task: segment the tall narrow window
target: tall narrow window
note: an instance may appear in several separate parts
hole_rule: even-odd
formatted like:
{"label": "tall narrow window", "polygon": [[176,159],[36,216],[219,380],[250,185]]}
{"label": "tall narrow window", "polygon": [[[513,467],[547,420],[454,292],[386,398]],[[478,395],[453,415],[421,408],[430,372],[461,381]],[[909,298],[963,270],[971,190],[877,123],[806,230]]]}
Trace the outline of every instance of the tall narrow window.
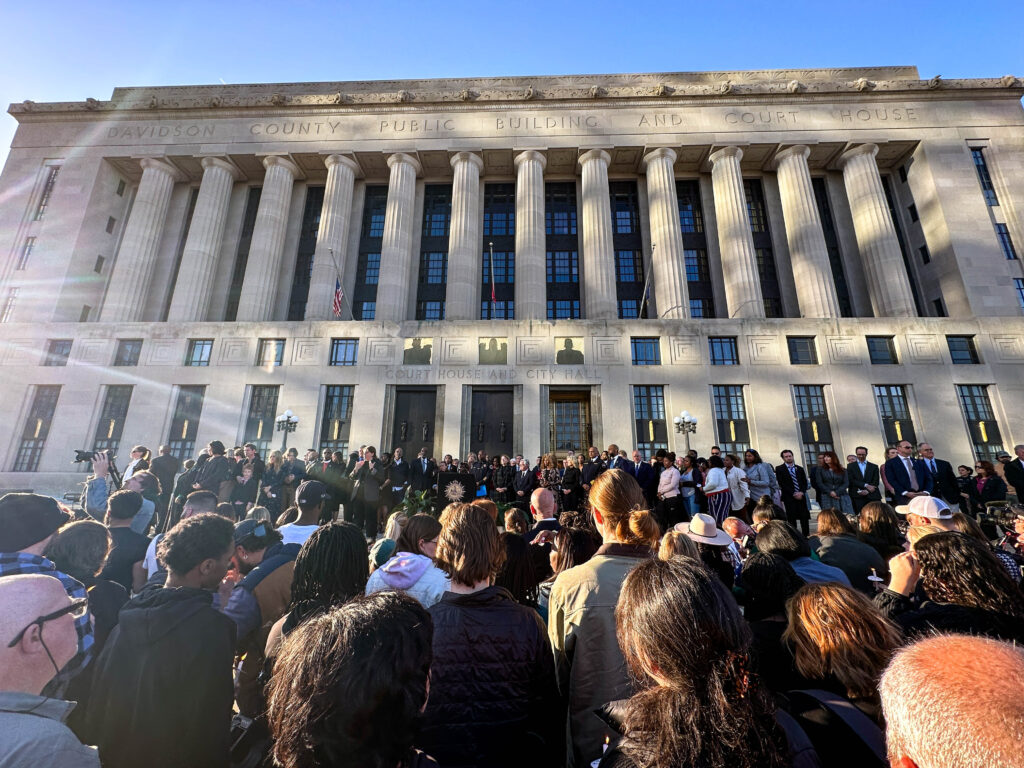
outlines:
{"label": "tall narrow window", "polygon": [[379,279],[381,252],[387,201],[387,186],[367,186],[366,191],[354,287],[351,299],[354,319],[367,321],[375,319],[376,296]]}
{"label": "tall narrow window", "polygon": [[894,199],[889,176],[885,176],[881,180],[891,218],[901,252],[904,269],[909,283],[917,314],[923,315],[920,292],[910,264],[910,258]]}
{"label": "tall narrow window", "polygon": [[[515,185],[511,183],[489,183],[484,186],[483,215],[483,239],[481,301],[481,319],[514,319],[515,243]],[[492,244],[494,253],[492,259],[491,250]]]}
{"label": "tall narrow window", "polygon": [[230,284],[225,312],[225,321],[231,322],[236,319],[255,222],[262,191],[261,187],[249,187],[245,211]]}
{"label": "tall narrow window", "polygon": [[580,318],[580,292],[579,279],[576,182],[550,182],[545,184],[546,279],[547,319]]}
{"label": "tall narrow window", "polygon": [[[288,312],[288,320],[304,320],[313,266],[313,258],[316,246],[325,188],[320,186],[309,186],[307,189],[293,279]],[[334,254],[339,264],[344,254]]]}
{"label": "tall narrow window", "polygon": [[637,186],[636,181],[612,181],[609,185],[612,220],[612,243],[615,255],[617,309],[619,318],[628,319],[648,316],[648,309],[643,299],[644,279],[644,267],[639,220],[640,219]]}
{"label": "tall narrow window", "polygon": [[254,386],[251,389],[251,394],[243,438],[244,442],[251,442],[255,444],[261,456],[266,456],[273,439],[279,391],[279,386],[273,385]]}
{"label": "tall narrow window", "polygon": [[907,440],[915,445],[917,441],[916,434],[909,407],[906,387],[899,385],[875,385],[874,392],[877,406],[882,425],[885,442],[887,446],[894,446],[903,440]]}
{"label": "tall narrow window", "polygon": [[184,461],[195,456],[195,441],[205,393],[205,386],[179,386],[167,442],[171,450],[171,454]]}
{"label": "tall narrow window", "polygon": [[35,236],[26,237],[26,238],[19,253],[15,268],[17,270],[22,270],[26,269],[30,257],[35,245],[36,240]]}
{"label": "tall narrow window", "polygon": [[39,202],[33,218],[35,222],[43,219],[47,208],[49,204],[58,174],[60,170],[60,166],[49,166],[46,172],[46,176]]}
{"label": "tall narrow window", "polygon": [[822,386],[793,386],[793,393],[802,446],[805,466],[812,467],[817,465],[817,456],[821,453],[834,450],[834,445],[830,422]]}
{"label": "tall narrow window", "polygon": [[428,184],[425,188],[419,276],[416,301],[416,320],[437,320],[445,317],[448,247],[451,215],[452,185]]}
{"label": "tall narrow window", "polygon": [[1014,260],[1018,259],[1007,225],[1003,223],[995,223],[995,229],[1002,252],[1007,260]]}
{"label": "tall narrow window", "polygon": [[841,317],[853,317],[851,300],[843,266],[838,237],[827,191],[826,179],[822,177],[813,177],[812,185],[825,239],[833,281],[836,291]]}
{"label": "tall narrow window", "polygon": [[645,456],[652,456],[659,450],[668,450],[668,436],[665,405],[664,386],[634,386],[634,419],[637,449]]}
{"label": "tall narrow window", "polygon": [[984,153],[984,147],[972,147],[970,151],[974,162],[985,201],[990,206],[998,206],[999,204]]}
{"label": "tall narrow window", "polygon": [[[744,179],[744,188],[756,256],[765,315],[770,318],[782,317],[781,293],[773,251],[767,208],[761,179]],[[729,308],[733,313],[737,308]]]}
{"label": "tall narrow window", "polygon": [[[713,291],[707,254],[707,241],[704,225],[699,181],[693,179],[676,181],[677,198],[684,249],[684,262],[685,266],[691,318],[714,318],[715,314]],[[659,315],[664,316],[672,307],[658,307]]]}
{"label": "tall narrow window", "polygon": [[1024,310],[1024,279],[1020,278],[1014,278],[1014,284],[1015,288],[1021,308]]}
{"label": "tall narrow window", "polygon": [[[199,192],[199,187],[192,187],[189,191],[188,203],[183,226],[177,243],[172,270],[167,284],[175,287],[180,270],[189,231],[194,214]],[[173,290],[167,292],[161,314],[161,321],[166,322],[169,316],[171,303],[173,298]]]}
{"label": "tall narrow window", "polygon": [[958,385],[956,389],[964,417],[967,422],[968,428],[976,459],[984,459],[995,463],[997,454],[1004,450],[1001,434],[989,396],[988,385]]}
{"label": "tall narrow window", "polygon": [[749,426],[745,406],[743,387],[739,385],[714,385],[712,389],[717,443],[724,453],[741,454],[750,447]]}
{"label": "tall narrow window", "polygon": [[15,472],[36,472],[51,426],[61,387],[57,385],[46,386],[36,386],[31,406],[24,425],[20,442],[12,469]]}
{"label": "tall narrow window", "polygon": [[19,291],[19,287],[11,287],[8,291],[3,303],[2,307],[0,307],[0,323],[6,323],[11,321],[13,314]]}
{"label": "tall narrow window", "polygon": [[325,402],[321,422],[318,448],[321,453],[326,449],[347,453],[351,422],[354,387],[349,385],[330,385],[325,387]]}
{"label": "tall narrow window", "polygon": [[94,451],[109,450],[116,454],[118,450],[123,429],[132,394],[133,387],[129,385],[110,385],[106,387],[105,395],[95,433],[92,447]]}

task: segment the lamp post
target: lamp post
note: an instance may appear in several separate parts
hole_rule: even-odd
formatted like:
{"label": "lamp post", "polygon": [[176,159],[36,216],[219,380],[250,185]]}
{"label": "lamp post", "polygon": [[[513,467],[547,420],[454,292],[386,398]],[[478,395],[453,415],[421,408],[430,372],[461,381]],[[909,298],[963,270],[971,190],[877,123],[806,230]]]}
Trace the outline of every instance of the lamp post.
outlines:
{"label": "lamp post", "polygon": [[697,427],[697,417],[691,415],[688,411],[684,410],[680,415],[675,417],[673,421],[675,426],[676,433],[684,435],[686,451],[690,452],[690,443],[689,434],[696,433]]}
{"label": "lamp post", "polygon": [[285,410],[282,414],[277,417],[275,421],[275,426],[278,431],[283,433],[282,445],[281,449],[282,453],[286,453],[288,434],[296,431],[299,421],[298,417],[294,416],[291,410]]}

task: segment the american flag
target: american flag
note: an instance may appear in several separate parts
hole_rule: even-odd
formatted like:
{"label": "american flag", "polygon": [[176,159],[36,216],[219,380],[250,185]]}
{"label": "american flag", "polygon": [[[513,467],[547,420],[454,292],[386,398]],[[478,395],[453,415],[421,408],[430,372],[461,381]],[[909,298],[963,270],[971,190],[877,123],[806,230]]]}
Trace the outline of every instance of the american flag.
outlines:
{"label": "american flag", "polygon": [[333,298],[332,305],[333,314],[340,319],[342,315],[342,305],[343,293],[340,280],[336,278],[336,287]]}

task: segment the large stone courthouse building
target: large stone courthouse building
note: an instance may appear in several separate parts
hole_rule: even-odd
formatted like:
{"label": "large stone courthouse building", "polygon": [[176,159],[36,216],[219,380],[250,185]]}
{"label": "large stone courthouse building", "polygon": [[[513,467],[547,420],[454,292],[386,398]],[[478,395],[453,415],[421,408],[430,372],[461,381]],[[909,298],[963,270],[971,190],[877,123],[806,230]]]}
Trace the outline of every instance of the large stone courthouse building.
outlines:
{"label": "large stone courthouse building", "polygon": [[[818,450],[869,446],[873,459],[899,437],[928,441],[956,464],[1024,441],[1024,271],[1024,84],[1013,76],[966,80],[921,79],[914,66],[850,69],[117,88],[109,100],[11,105],[19,125],[0,183],[0,320],[5,437],[0,443],[0,487],[68,491],[81,476],[71,450],[168,444],[184,458],[212,439],[280,447],[274,418],[287,409],[299,419],[290,446],[347,449],[362,443],[444,452],[557,452],[616,442],[624,447],[756,446],[771,459],[788,446],[810,461]],[[696,435],[679,434],[672,422],[685,409],[698,418]]]}

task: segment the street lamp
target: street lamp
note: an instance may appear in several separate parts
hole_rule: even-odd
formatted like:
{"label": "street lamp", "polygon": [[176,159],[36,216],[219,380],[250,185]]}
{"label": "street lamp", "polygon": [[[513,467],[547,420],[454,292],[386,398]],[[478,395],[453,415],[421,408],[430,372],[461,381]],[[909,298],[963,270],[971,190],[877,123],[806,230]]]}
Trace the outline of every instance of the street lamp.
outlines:
{"label": "street lamp", "polygon": [[298,417],[294,416],[292,410],[285,410],[282,414],[277,417],[275,421],[276,429],[283,433],[282,445],[281,452],[286,453],[288,434],[296,431],[299,421]]}
{"label": "street lamp", "polygon": [[690,444],[689,435],[696,432],[697,428],[697,417],[692,415],[688,411],[683,410],[680,415],[675,417],[673,421],[675,426],[676,433],[684,435],[687,454],[690,450]]}

